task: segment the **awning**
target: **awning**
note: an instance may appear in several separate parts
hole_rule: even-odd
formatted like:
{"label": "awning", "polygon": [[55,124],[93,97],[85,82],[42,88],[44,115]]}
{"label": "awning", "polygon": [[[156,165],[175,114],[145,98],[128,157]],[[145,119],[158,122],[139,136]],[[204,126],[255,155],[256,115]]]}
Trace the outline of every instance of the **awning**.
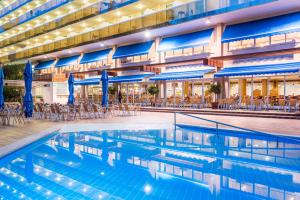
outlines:
{"label": "awning", "polygon": [[82,58],[80,62],[80,64],[84,64],[88,63],[97,62],[103,60],[107,58],[111,50],[112,49],[107,49],[103,50],[94,52],[86,53],[85,53]]}
{"label": "awning", "polygon": [[34,69],[36,70],[40,70],[52,68],[50,67],[54,64],[55,60],[50,60],[48,61],[44,61],[40,62],[36,65]]}
{"label": "awning", "polygon": [[141,55],[148,54],[151,47],[153,43],[153,41],[151,41],[147,42],[130,45],[118,47],[116,51],[113,56],[113,59],[115,59],[127,57],[136,56]]}
{"label": "awning", "polygon": [[163,38],[159,45],[158,50],[159,51],[167,51],[177,49],[188,48],[202,45],[206,45],[209,44],[213,30],[214,29],[209,29],[203,31],[195,32],[187,34],[175,36],[171,37]]}
{"label": "awning", "polygon": [[254,21],[239,24],[231,25],[227,26],[223,34],[222,42],[224,43],[236,41],[241,40],[257,38],[274,35],[300,31],[300,12],[288,14],[270,18]]}
{"label": "awning", "polygon": [[153,73],[149,73],[145,74],[132,75],[122,76],[118,76],[110,78],[109,77],[109,81],[110,83],[114,83],[131,82],[139,82],[143,81],[143,79],[151,76],[155,74]]}
{"label": "awning", "polygon": [[162,73],[153,77],[150,78],[151,81],[171,80],[178,80],[195,79],[199,79],[203,78],[204,74],[211,72],[215,69],[213,68],[206,68],[208,69],[198,70],[191,71],[175,72],[168,72]]}
{"label": "awning", "polygon": [[81,80],[76,80],[74,81],[74,85],[100,85],[101,79],[100,81],[101,77],[95,77],[93,78],[88,78]]}
{"label": "awning", "polygon": [[56,64],[55,67],[63,67],[72,65],[76,64],[80,56],[81,55],[76,55],[74,56],[62,58],[59,59]]}
{"label": "awning", "polygon": [[270,75],[274,74],[274,75],[290,73],[299,73],[300,71],[300,62],[296,62],[294,63],[286,63],[282,64],[264,65],[250,66],[234,67],[228,67],[218,72],[213,76],[217,77],[221,77],[238,76],[243,76],[262,75]]}

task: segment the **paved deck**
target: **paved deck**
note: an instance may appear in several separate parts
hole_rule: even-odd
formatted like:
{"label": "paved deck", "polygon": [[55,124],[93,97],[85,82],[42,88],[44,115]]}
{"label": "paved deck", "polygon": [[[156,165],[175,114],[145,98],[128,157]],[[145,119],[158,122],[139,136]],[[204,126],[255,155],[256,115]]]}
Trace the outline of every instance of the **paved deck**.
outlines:
{"label": "paved deck", "polygon": [[[173,113],[165,113],[143,112],[141,116],[123,117],[117,117],[110,119],[83,120],[66,122],[55,122],[36,120],[31,121],[22,126],[14,126],[6,127],[0,126],[0,151],[8,145],[13,145],[14,148],[18,148],[23,145],[27,144],[55,130],[60,129],[68,131],[77,130],[89,130],[106,128],[115,129],[121,128],[125,129],[130,128],[138,129],[153,128],[164,128],[173,126]],[[300,136],[300,125],[299,120],[289,119],[268,119],[264,118],[242,117],[226,116],[204,115],[194,115],[201,117],[226,123],[242,127],[259,131],[280,134],[295,136]],[[215,126],[214,124],[198,120],[193,120],[190,118],[179,114],[177,118],[177,123],[185,123],[193,125],[206,126]]]}

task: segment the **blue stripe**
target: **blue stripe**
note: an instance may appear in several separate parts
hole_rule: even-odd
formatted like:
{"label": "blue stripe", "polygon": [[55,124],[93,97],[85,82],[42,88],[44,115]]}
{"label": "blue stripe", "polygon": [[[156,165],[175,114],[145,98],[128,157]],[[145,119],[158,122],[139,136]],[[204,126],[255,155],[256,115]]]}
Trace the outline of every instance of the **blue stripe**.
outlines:
{"label": "blue stripe", "polygon": [[250,66],[234,67],[228,67],[218,72],[213,76],[217,77],[221,77],[238,76],[243,76],[262,75],[268,75],[273,74],[271,75],[290,73],[299,73],[300,71],[300,62],[296,62],[294,63],[286,63],[282,64],[264,65]]}
{"label": "blue stripe", "polygon": [[164,38],[160,43],[158,49],[158,51],[167,51],[177,49],[188,48],[202,45],[206,45],[209,44],[213,30],[214,29],[210,29],[206,30],[197,32],[190,33],[176,36]]}
{"label": "blue stripe", "polygon": [[[36,13],[33,13],[32,16],[27,17],[27,16],[23,17],[25,18],[23,19],[20,18],[24,16],[24,15],[23,15],[14,20],[15,21],[19,21],[13,26],[9,28],[11,28],[29,21],[34,19],[46,13],[51,11],[68,3],[73,1],[75,0],[65,0],[59,4],[56,5],[47,9],[40,11],[39,9],[41,8],[36,8]],[[0,33],[5,32],[3,31],[8,30],[3,28],[3,27],[2,25],[0,28]],[[30,13],[30,12],[27,12],[25,15],[32,15]],[[11,20],[9,23],[13,23]]]}
{"label": "blue stripe", "polygon": [[[25,0],[24,2],[20,4],[15,7],[11,7],[9,11],[8,9],[8,11],[3,13],[3,14],[0,15],[0,19],[1,18],[13,12],[21,7],[26,4],[32,1],[33,0]],[[5,9],[8,7],[4,8]]]}
{"label": "blue stripe", "polygon": [[100,85],[101,79],[102,78],[86,78],[88,79],[78,80],[74,81],[74,85]]}
{"label": "blue stripe", "polygon": [[39,70],[51,68],[52,65],[54,64],[55,60],[51,60],[47,61],[39,62],[37,66],[35,66],[35,70]]}
{"label": "blue stripe", "polygon": [[81,55],[76,55],[74,56],[62,58],[60,58],[57,62],[55,66],[56,68],[61,67],[69,66],[72,65],[77,64],[78,60],[80,56]]}
{"label": "blue stripe", "polygon": [[260,20],[254,21],[238,24],[227,26],[223,35],[222,42],[231,42],[240,40],[251,39],[281,34],[293,32],[300,32],[300,12],[288,14]]}
{"label": "blue stripe", "polygon": [[124,76],[118,76],[110,78],[109,81],[110,83],[114,83],[129,82],[139,82],[143,81],[144,78],[149,77],[155,74],[153,73],[149,73],[145,74],[132,75]]}
{"label": "blue stripe", "polygon": [[207,68],[209,69],[197,70],[192,71],[176,72],[170,72],[162,73],[153,77],[150,78],[151,81],[170,80],[177,80],[194,79],[198,79],[203,78],[204,74],[211,72],[215,69],[213,68]]}
{"label": "blue stripe", "polygon": [[95,52],[85,53],[82,58],[80,62],[80,64],[90,63],[93,62],[97,62],[102,60],[107,59],[107,58],[109,54],[112,49],[107,49],[105,50],[97,51]]}
{"label": "blue stripe", "polygon": [[149,41],[149,42],[140,43],[136,44],[119,47],[117,49],[113,56],[113,59],[115,59],[127,57],[136,56],[141,55],[148,54],[153,43],[153,41]]}

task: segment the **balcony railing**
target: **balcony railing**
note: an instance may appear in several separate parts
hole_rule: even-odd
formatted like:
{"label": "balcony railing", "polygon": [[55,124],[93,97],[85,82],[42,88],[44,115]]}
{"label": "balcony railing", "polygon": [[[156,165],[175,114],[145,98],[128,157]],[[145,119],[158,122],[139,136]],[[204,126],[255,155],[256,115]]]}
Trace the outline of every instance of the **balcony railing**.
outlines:
{"label": "balcony railing", "polygon": [[77,11],[52,21],[45,24],[42,24],[38,27],[29,30],[4,40],[0,41],[0,48],[3,48],[10,45],[14,43],[21,42],[28,39],[32,38],[63,27],[69,25],[73,23],[77,23],[78,21],[92,17],[99,14],[100,13],[102,14],[109,11],[129,4],[137,1],[139,0],[119,0],[117,6],[116,4],[112,4],[112,5],[102,2],[103,3],[96,3]]}
{"label": "balcony railing", "polygon": [[61,6],[74,0],[51,0],[42,5],[41,6],[29,11],[21,16],[14,19],[5,24],[0,27],[0,33],[5,31],[15,26],[22,24],[35,18],[44,14]]}
{"label": "balcony railing", "polygon": [[214,1],[210,0],[196,0],[194,2],[180,6],[177,7],[173,9],[174,15],[174,19],[170,22],[173,24],[181,23],[183,21],[189,21],[195,19],[223,13],[232,11],[240,9],[254,6],[271,2],[276,0],[218,0]]}
{"label": "balcony railing", "polygon": [[0,18],[1,18],[7,15],[21,7],[26,4],[32,1],[33,0],[17,0],[7,6],[0,10]]}

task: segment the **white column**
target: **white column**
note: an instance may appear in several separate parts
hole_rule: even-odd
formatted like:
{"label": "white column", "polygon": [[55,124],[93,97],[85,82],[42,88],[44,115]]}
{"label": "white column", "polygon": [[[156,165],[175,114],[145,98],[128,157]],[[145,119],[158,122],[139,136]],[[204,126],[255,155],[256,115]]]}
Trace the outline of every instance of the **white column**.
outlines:
{"label": "white column", "polygon": [[194,96],[194,81],[192,81],[192,91],[191,89],[192,95],[192,99]]}
{"label": "white column", "polygon": [[141,82],[139,85],[139,90],[138,88],[139,94],[139,101],[141,104]]}
{"label": "white column", "polygon": [[201,95],[202,100],[202,104],[206,103],[203,101],[205,101],[204,96],[205,96],[204,91],[204,79],[202,79],[202,97]]}
{"label": "white column", "polygon": [[251,106],[253,103],[253,92],[254,84],[253,75],[251,78]]}
{"label": "white column", "polygon": [[185,82],[183,80],[182,85],[182,102],[184,99],[184,91],[185,87],[184,89]]}
{"label": "white column", "polygon": [[230,79],[228,77],[228,97],[226,98],[230,98],[230,94],[231,96],[230,91]]}
{"label": "white column", "polygon": [[167,83],[165,80],[163,84],[164,90],[164,101],[166,107],[167,97]]}
{"label": "white column", "polygon": [[172,82],[173,88],[173,106],[175,106],[175,102],[176,96],[175,98],[176,91],[174,90],[176,90],[175,86],[175,82]]}
{"label": "white column", "polygon": [[128,105],[129,98],[128,91],[129,93],[128,89],[129,91],[128,84],[126,84],[126,102]]}
{"label": "white column", "polygon": [[284,76],[284,101],[286,98],[286,76]]}
{"label": "white column", "polygon": [[133,83],[133,94],[132,92],[133,100],[133,105],[135,101],[135,88]]}
{"label": "white column", "polygon": [[269,98],[270,94],[269,87],[270,78],[268,76],[267,83],[267,87],[266,85],[267,89],[266,87],[267,91],[267,100],[266,103],[268,108],[269,104]]}

